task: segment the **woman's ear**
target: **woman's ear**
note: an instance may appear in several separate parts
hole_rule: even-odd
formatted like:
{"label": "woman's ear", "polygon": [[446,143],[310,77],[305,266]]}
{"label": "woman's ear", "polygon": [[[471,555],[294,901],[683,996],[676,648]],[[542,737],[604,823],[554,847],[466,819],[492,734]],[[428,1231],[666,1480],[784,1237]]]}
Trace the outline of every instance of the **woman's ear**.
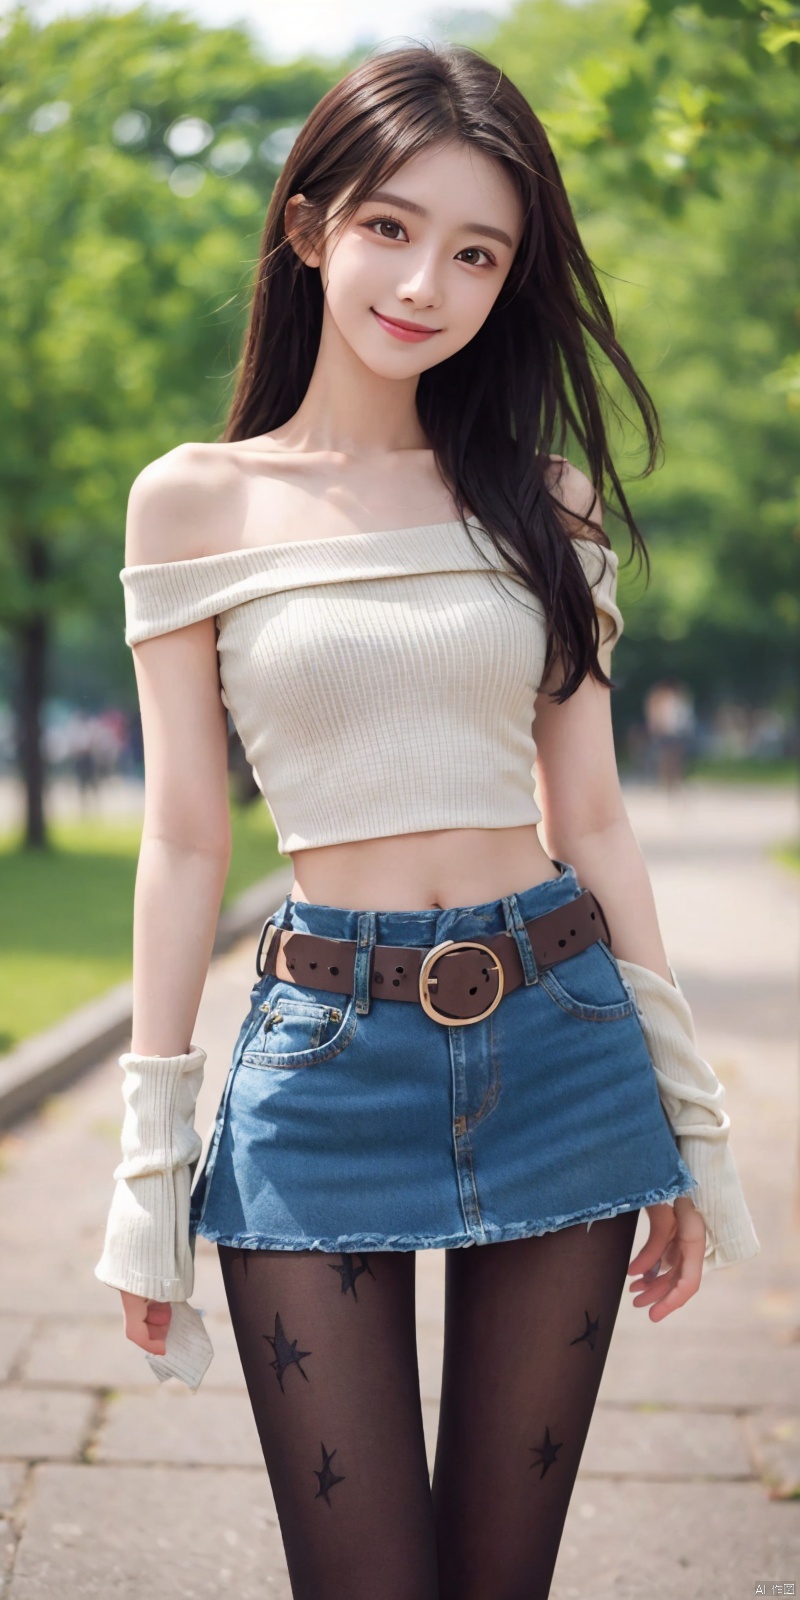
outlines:
{"label": "woman's ear", "polygon": [[284,209],[284,225],[287,239],[302,262],[308,267],[317,268],[321,263],[321,254],[309,241],[308,233],[310,218],[304,214],[310,212],[311,208],[301,192],[290,197]]}

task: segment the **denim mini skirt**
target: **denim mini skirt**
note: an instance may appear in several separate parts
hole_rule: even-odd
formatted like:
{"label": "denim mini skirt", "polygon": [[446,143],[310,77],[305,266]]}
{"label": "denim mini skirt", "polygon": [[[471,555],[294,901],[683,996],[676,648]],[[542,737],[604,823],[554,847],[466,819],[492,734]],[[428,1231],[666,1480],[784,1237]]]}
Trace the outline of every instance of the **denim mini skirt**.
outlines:
{"label": "denim mini skirt", "polygon": [[[539,971],[523,924],[581,894],[574,868],[559,862],[560,877],[480,905],[401,911],[364,911],[284,899],[271,918],[280,927],[358,942],[354,996],[298,985],[267,973],[255,982],[236,1043],[205,1160],[195,1180],[190,1206],[190,1235],[241,1248],[341,1252],[458,1247],[530,1236],[672,1200],[695,1187],[663,1108],[634,999],[608,946],[602,942]],[[516,940],[526,980],[486,1017],[464,1026],[439,1023],[418,1004],[370,997],[366,977],[373,943],[431,947],[447,939],[477,939],[506,931]]]}

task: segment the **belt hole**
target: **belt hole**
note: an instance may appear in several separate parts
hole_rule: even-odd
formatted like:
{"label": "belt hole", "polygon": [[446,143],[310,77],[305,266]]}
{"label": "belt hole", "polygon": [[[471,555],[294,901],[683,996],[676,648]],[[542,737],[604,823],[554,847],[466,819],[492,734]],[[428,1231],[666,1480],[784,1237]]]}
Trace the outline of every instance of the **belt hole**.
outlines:
{"label": "belt hole", "polygon": [[575,938],[576,934],[576,930],[572,929],[574,930],[570,930],[570,936]]}
{"label": "belt hole", "polygon": [[560,948],[564,948],[566,944],[567,940],[562,938],[558,940],[558,944]]}
{"label": "belt hole", "polygon": [[312,970],[316,969],[317,965],[317,961],[312,961],[308,964]]}
{"label": "belt hole", "polygon": [[591,911],[590,914],[591,920],[596,920],[596,916],[595,912]]}
{"label": "belt hole", "polygon": [[402,966],[396,966],[395,971],[401,974],[405,971],[404,970]]}
{"label": "belt hole", "polygon": [[375,972],[374,976],[374,980],[376,984],[381,984],[383,981],[383,974],[379,972]]}
{"label": "belt hole", "polygon": [[338,966],[330,966],[328,969],[330,973],[334,975],[338,975],[339,971]]}
{"label": "belt hole", "polygon": [[400,979],[395,977],[392,981],[392,985],[396,987],[400,985]]}

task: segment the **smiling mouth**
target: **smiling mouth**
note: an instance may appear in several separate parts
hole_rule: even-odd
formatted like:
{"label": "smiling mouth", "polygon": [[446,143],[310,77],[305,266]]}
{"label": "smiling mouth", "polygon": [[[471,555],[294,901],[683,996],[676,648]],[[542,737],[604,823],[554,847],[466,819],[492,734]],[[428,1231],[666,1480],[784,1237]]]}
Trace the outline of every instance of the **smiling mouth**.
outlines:
{"label": "smiling mouth", "polygon": [[436,328],[427,328],[415,323],[385,316],[377,311],[373,306],[371,310],[377,320],[389,330],[398,336],[414,339],[424,339],[443,330]]}

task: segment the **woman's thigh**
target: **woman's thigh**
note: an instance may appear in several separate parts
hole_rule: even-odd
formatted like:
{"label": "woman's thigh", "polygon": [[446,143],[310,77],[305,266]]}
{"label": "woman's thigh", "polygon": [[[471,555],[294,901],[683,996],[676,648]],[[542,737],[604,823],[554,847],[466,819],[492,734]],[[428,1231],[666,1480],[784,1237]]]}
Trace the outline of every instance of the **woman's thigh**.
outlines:
{"label": "woman's thigh", "polygon": [[531,1238],[447,1252],[444,1371],[433,1492],[439,1554],[441,1600],[546,1600],[578,1467],[590,1423],[629,1264],[638,1215],[635,1210]]}
{"label": "woman's thigh", "polygon": [[415,1322],[415,1252],[386,1252],[352,1255],[231,1248],[220,1244],[218,1250],[231,1319],[279,1518],[294,1597],[303,1600],[438,1600],[436,1549],[419,1388]]}

